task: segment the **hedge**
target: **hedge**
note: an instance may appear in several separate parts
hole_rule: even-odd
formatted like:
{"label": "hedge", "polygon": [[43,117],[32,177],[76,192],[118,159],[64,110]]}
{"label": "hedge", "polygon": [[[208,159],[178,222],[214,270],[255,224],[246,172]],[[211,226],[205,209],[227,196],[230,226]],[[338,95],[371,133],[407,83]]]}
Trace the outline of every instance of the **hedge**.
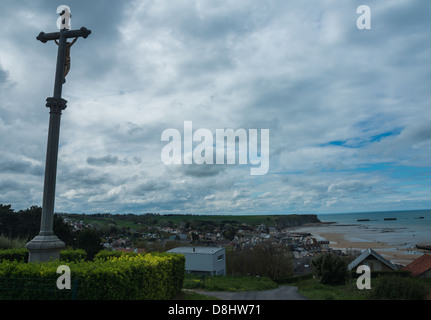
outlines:
{"label": "hedge", "polygon": [[74,262],[78,262],[87,258],[87,254],[85,250],[81,249],[77,249],[71,250],[73,249],[70,249],[66,250],[61,250],[60,253],[60,260],[65,261]]}
{"label": "hedge", "polygon": [[95,255],[94,260],[106,260],[115,257],[119,258],[118,257],[126,255],[130,255],[134,256],[136,255],[135,253],[131,253],[119,251],[103,250],[101,250]]}
{"label": "hedge", "polygon": [[[28,262],[29,253],[26,248],[21,248],[17,249],[0,249],[0,261],[3,260],[14,261],[14,260],[22,262]],[[60,250],[60,260],[65,261],[76,261],[85,260],[87,253],[82,249],[76,249],[74,250],[70,249]]]}
{"label": "hedge", "polygon": [[181,292],[184,277],[185,259],[183,255],[163,253],[151,253],[147,254],[135,254],[137,255],[124,254],[119,257],[110,258],[106,260],[100,259],[96,259],[91,263],[84,264],[82,269],[76,271],[76,275],[80,280],[78,292],[78,299],[108,299],[157,300],[162,300],[175,298]]}
{"label": "hedge", "polygon": [[417,279],[397,276],[392,276],[386,275],[379,278],[379,280],[376,285],[373,286],[371,293],[372,298],[377,299],[386,300],[424,300],[427,294],[427,289],[423,283],[417,281]]}
{"label": "hedge", "polygon": [[[386,271],[371,271],[371,278],[377,278],[387,276],[393,276],[406,278],[407,277],[411,277],[411,272],[407,270],[404,270],[400,269],[402,270]],[[356,273],[356,270],[351,270],[350,274],[351,278],[355,279],[362,275],[364,273]]]}
{"label": "hedge", "polygon": [[[175,298],[181,291],[184,278],[185,259],[183,255],[167,253],[150,253],[152,254],[123,255],[106,259],[97,259],[93,261],[75,261],[65,263],[71,269],[71,281],[78,281],[76,299],[83,300],[164,300]],[[56,273],[58,266],[64,264],[64,261],[56,261],[28,263],[4,260],[0,265],[0,299],[23,299],[27,300],[40,299],[44,300],[53,299],[71,299],[70,290],[60,290],[56,288],[56,281],[60,275]],[[18,283],[22,287],[8,290],[13,283]]]}
{"label": "hedge", "polygon": [[27,262],[28,260],[29,253],[27,249],[26,248],[23,248],[19,249],[4,249],[0,250],[0,261],[5,260],[12,261],[16,261]]}

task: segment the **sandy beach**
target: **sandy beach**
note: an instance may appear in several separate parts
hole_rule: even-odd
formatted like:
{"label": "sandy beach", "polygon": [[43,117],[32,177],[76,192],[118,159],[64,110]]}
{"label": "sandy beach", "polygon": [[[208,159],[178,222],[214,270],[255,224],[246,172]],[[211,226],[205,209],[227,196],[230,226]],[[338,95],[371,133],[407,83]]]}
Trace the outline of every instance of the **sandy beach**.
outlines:
{"label": "sandy beach", "polygon": [[407,234],[399,230],[386,230],[369,228],[358,225],[348,225],[324,224],[313,224],[295,228],[291,231],[300,232],[310,232],[312,236],[318,240],[328,240],[330,248],[343,250],[344,252],[350,249],[354,249],[362,251],[369,248],[374,250],[393,263],[402,265],[406,265],[421,256],[426,251],[415,248],[416,240],[412,234]]}

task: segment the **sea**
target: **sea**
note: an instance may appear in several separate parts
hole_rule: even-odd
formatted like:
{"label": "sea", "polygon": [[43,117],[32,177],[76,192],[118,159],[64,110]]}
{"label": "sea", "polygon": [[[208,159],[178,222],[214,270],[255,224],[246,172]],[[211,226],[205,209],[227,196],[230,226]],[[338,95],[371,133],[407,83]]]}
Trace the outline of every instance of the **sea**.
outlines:
{"label": "sea", "polygon": [[411,248],[414,245],[423,243],[431,246],[431,210],[412,210],[408,211],[396,211],[374,212],[349,213],[329,214],[319,214],[318,217],[321,222],[332,222],[336,226],[357,226],[361,232],[356,232],[346,236],[352,241],[369,241],[371,236],[375,237],[374,241],[381,241],[399,247]]}

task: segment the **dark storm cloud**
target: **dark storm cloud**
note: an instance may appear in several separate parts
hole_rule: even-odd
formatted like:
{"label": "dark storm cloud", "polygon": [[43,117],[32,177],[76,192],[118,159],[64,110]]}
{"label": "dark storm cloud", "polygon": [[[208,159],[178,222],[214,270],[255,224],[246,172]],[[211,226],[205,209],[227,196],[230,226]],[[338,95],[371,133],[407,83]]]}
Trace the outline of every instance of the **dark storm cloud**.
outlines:
{"label": "dark storm cloud", "polygon": [[78,168],[74,166],[70,165],[70,162],[60,162],[58,166],[59,170],[58,175],[57,173],[59,185],[65,185],[68,189],[83,188],[94,188],[97,190],[98,186],[119,186],[123,184],[127,181],[128,177],[122,177],[110,174],[101,170],[98,166],[94,167],[90,167]]}
{"label": "dark storm cloud", "polygon": [[114,165],[118,163],[118,157],[116,156],[106,155],[108,156],[98,157],[89,157],[87,158],[87,162],[88,164],[97,166],[104,165]]}
{"label": "dark storm cloud", "polygon": [[[120,41],[119,36],[119,24],[123,17],[124,8],[129,5],[130,1],[112,1],[102,0],[85,2],[78,0],[68,0],[67,5],[71,8],[72,16],[71,24],[73,29],[78,29],[84,26],[93,31],[88,39],[79,39],[77,45],[73,47],[73,54],[72,65],[76,74],[71,73],[70,77],[74,77],[85,72],[87,80],[100,81],[105,78],[114,65],[121,63],[115,56],[115,51],[111,49]],[[44,20],[45,25],[51,29],[43,30],[34,30],[35,34],[30,38],[34,41],[39,31],[50,32],[56,32],[56,21],[58,17],[56,9],[61,4],[46,0],[36,2],[25,0],[18,3],[11,1],[6,1],[5,9],[19,19],[25,19],[36,20],[39,15],[51,19],[51,22]],[[44,49],[45,55],[48,51],[42,45],[32,46],[39,51]],[[81,70],[84,66],[85,62],[85,71]],[[31,41],[27,44],[31,45]]]}
{"label": "dark storm cloud", "polygon": [[27,174],[37,176],[42,176],[44,172],[44,167],[41,165],[32,163],[31,161],[21,159],[17,156],[8,155],[4,155],[0,160],[0,173],[11,173],[21,175]]}
{"label": "dark storm cloud", "polygon": [[183,166],[181,171],[182,171],[185,176],[189,176],[197,178],[213,177],[218,175],[225,171],[226,168],[224,166],[216,165],[196,165],[192,164],[194,165],[187,165]]}
{"label": "dark storm cloud", "polygon": [[12,190],[18,190],[22,187],[17,181],[8,179],[6,180],[1,180],[0,183],[0,192],[2,193],[6,193]]}
{"label": "dark storm cloud", "polygon": [[0,64],[0,86],[7,82],[8,80],[8,72],[2,69]]}
{"label": "dark storm cloud", "polygon": [[144,196],[153,191],[159,191],[164,192],[169,186],[170,188],[170,183],[167,181],[160,181],[150,180],[140,184],[132,191],[134,195],[140,196]]}

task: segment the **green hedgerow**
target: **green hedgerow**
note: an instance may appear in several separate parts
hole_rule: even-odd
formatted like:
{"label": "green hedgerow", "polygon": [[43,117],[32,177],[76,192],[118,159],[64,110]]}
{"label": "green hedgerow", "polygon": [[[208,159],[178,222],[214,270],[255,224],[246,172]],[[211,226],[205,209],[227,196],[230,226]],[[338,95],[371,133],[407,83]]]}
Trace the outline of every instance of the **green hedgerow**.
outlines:
{"label": "green hedgerow", "polygon": [[29,253],[27,249],[25,248],[20,248],[18,249],[0,249],[0,261],[4,260],[13,261],[18,261],[27,262],[28,260]]}
{"label": "green hedgerow", "polygon": [[[67,261],[57,260],[46,262],[27,263],[20,261],[13,261],[3,260],[0,264],[0,299],[24,299],[28,300],[39,299],[71,299],[70,295],[60,295],[64,290],[56,289],[56,281],[59,276],[56,269],[61,265],[67,265],[71,271],[71,281],[78,280],[77,291],[77,299],[84,300],[157,300],[173,299],[181,292],[184,276],[185,259],[183,255],[163,253],[153,253],[149,254],[122,255],[105,259],[97,259],[93,261]],[[40,286],[43,279],[44,287]]]}
{"label": "green hedgerow", "polygon": [[384,276],[377,279],[376,283],[371,292],[371,297],[375,299],[388,300],[420,300],[424,299],[427,294],[427,290],[424,284],[417,281],[417,279],[404,277],[390,276]]}
{"label": "green hedgerow", "polygon": [[60,260],[65,261],[74,262],[78,262],[86,259],[87,255],[86,251],[82,249],[68,249],[66,250],[61,250],[60,253]]}

